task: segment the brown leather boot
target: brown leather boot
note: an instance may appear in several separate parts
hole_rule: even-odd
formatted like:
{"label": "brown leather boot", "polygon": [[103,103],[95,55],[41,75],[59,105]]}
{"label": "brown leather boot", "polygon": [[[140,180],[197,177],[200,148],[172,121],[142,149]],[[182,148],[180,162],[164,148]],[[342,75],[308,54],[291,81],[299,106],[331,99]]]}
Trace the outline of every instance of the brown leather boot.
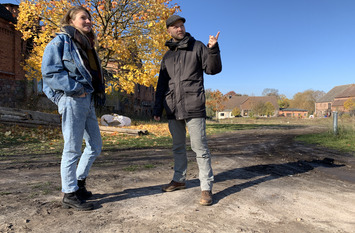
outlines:
{"label": "brown leather boot", "polygon": [[202,191],[201,194],[200,204],[204,206],[208,206],[212,204],[213,200],[212,196],[212,192],[208,190],[206,191]]}
{"label": "brown leather boot", "polygon": [[176,181],[171,181],[170,183],[162,187],[162,191],[169,192],[177,190],[184,189],[186,188],[185,183],[175,182]]}

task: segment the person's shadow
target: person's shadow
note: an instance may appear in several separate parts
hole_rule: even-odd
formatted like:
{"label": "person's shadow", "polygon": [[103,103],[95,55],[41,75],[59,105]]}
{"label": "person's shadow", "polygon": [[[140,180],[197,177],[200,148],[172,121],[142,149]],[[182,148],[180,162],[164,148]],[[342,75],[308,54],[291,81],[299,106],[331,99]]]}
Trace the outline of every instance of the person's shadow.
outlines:
{"label": "person's shadow", "polygon": [[[299,174],[305,173],[312,170],[317,167],[326,167],[331,168],[344,166],[346,165],[338,165],[334,164],[334,159],[326,158],[322,160],[314,160],[310,161],[300,160],[295,162],[291,162],[279,164],[270,164],[250,166],[251,167],[238,168],[230,170],[220,173],[215,176],[215,183],[226,181],[226,180],[241,179],[249,180],[249,181],[231,186],[223,190],[218,192],[213,195],[214,203],[218,203],[222,199],[228,196],[238,192],[246,188],[268,181],[276,179],[287,176],[293,176]],[[256,177],[260,177],[261,178],[252,179]]]}
{"label": "person's shadow", "polygon": [[[308,161],[300,160],[295,162],[291,162],[279,164],[270,164],[258,165],[240,168],[231,169],[215,175],[214,183],[217,183],[229,180],[249,180],[249,181],[233,185],[225,189],[213,194],[213,198],[214,204],[218,203],[221,200],[226,197],[236,193],[242,190],[264,182],[287,176],[291,176],[304,173],[312,170],[317,167],[325,167],[332,168],[344,166],[345,165],[335,165],[333,159],[325,158],[326,159]],[[163,185],[157,185],[153,186],[149,186],[124,190],[120,192],[101,194],[94,194],[92,198],[98,200],[96,204],[97,208],[100,208],[104,203],[115,202],[127,199],[158,194],[162,192],[161,187]],[[199,187],[199,180],[197,179],[187,180],[187,188]],[[250,179],[262,176],[251,181]]]}

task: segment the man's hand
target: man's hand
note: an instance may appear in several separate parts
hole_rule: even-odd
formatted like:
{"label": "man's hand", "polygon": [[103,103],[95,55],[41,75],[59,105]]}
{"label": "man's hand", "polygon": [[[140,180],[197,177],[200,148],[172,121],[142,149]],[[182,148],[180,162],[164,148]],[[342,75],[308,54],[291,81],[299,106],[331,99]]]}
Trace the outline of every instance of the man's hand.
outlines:
{"label": "man's hand", "polygon": [[220,33],[219,31],[216,36],[211,36],[210,34],[209,39],[209,41],[207,45],[207,47],[211,48],[212,47],[216,44]]}
{"label": "man's hand", "polygon": [[154,116],[154,120],[156,121],[160,121],[160,117],[158,116]]}

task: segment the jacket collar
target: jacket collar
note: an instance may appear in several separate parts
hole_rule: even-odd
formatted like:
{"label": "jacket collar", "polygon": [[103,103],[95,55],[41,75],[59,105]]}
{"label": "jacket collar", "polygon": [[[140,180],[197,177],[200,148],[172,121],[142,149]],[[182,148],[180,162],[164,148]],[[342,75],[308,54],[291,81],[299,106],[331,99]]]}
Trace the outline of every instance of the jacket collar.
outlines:
{"label": "jacket collar", "polygon": [[180,41],[176,41],[178,42],[173,41],[173,39],[166,41],[165,45],[171,50],[185,49],[188,48],[190,42],[196,40],[190,35],[191,34],[186,32],[185,37]]}
{"label": "jacket collar", "polygon": [[67,25],[68,26],[65,26],[61,27],[60,31],[66,34],[72,39],[76,42],[80,44],[81,48],[85,50],[92,49],[93,45],[93,41],[90,40],[88,36],[85,35],[75,28],[75,27]]}

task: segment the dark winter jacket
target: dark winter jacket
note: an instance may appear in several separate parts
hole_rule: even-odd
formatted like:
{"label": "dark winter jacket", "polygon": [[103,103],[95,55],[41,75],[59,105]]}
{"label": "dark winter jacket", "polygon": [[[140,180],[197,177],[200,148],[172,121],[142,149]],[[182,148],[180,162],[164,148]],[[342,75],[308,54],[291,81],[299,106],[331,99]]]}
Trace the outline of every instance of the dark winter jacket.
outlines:
{"label": "dark winter jacket", "polygon": [[161,116],[164,107],[166,111],[168,119],[173,119],[182,120],[182,119],[206,117],[205,100],[205,92],[204,87],[203,72],[213,75],[219,73],[222,68],[219,46],[217,42],[212,48],[208,48],[201,42],[196,40],[187,32],[185,38],[179,42],[167,41],[166,44],[170,50],[166,52],[163,58],[158,81],[154,111],[154,116]]}

